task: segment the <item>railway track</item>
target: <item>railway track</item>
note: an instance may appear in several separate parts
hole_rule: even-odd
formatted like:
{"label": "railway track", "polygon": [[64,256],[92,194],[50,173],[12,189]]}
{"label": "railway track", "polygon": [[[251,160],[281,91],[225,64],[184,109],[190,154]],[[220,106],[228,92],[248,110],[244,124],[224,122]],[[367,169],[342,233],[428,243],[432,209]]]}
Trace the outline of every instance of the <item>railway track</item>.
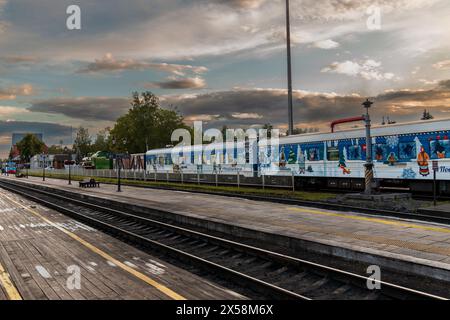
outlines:
{"label": "railway track", "polygon": [[120,238],[150,250],[156,250],[177,260],[194,266],[202,271],[231,282],[236,286],[252,290],[267,299],[323,300],[344,299],[368,300],[391,299],[421,299],[444,300],[445,298],[394,284],[380,281],[381,290],[370,290],[367,286],[368,278],[363,276],[304,260],[202,233],[140,216],[63,196],[10,182],[0,181],[0,187],[25,197]]}
{"label": "railway track", "polygon": [[[191,193],[222,196],[227,197],[241,198],[250,200],[301,206],[332,210],[352,212],[381,216],[416,220],[420,221],[437,223],[450,225],[450,217],[409,212],[404,212],[366,207],[355,206],[346,204],[320,201],[316,201],[302,200],[284,197],[264,196],[248,194],[243,194],[227,192],[223,192],[199,190],[186,190],[182,188],[157,186],[144,186],[132,184],[122,183],[122,185],[138,188],[177,191],[185,191]],[[414,196],[413,198],[417,200],[432,200],[431,196],[424,195],[420,196]],[[330,190],[320,190],[323,191],[332,191]],[[448,198],[443,198],[440,200],[444,200]],[[105,183],[109,185],[113,183]]]}

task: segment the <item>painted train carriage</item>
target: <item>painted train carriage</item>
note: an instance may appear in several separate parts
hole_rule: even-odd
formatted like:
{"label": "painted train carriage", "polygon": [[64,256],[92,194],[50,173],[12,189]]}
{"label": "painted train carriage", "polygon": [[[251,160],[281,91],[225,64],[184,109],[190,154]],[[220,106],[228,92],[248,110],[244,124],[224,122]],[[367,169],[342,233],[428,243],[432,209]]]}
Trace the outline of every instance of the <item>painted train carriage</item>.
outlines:
{"label": "painted train carriage", "polygon": [[[364,166],[366,159],[365,129],[354,129],[330,133],[316,133],[280,138],[279,145],[270,145],[270,141],[260,141],[259,145],[246,143],[241,143],[236,146],[224,146],[222,151],[207,151],[208,146],[185,147],[182,152],[175,152],[171,149],[154,150],[147,153],[147,170],[177,172],[181,170],[208,173],[216,172],[222,174],[239,171],[244,175],[267,175],[275,177],[280,176],[294,175],[296,184],[299,188],[308,186],[354,190],[364,189]],[[432,165],[433,161],[438,161],[438,177],[440,193],[450,193],[450,120],[436,120],[375,127],[372,128],[372,138],[374,169],[375,178],[381,187],[408,187],[415,191],[432,191],[433,170]],[[172,153],[180,155],[181,161],[173,161]],[[195,157],[202,161],[195,165]],[[218,165],[216,159],[221,159]]]}
{"label": "painted train carriage", "polygon": [[253,163],[257,163],[259,161],[253,161],[252,156],[256,152],[250,152],[248,143],[241,142],[239,143],[231,143],[189,146],[185,147],[160,149],[147,152],[146,157],[146,167],[148,172],[168,172],[177,173],[181,171],[188,173],[203,173],[234,174],[238,171],[247,175],[252,175],[257,168]]}

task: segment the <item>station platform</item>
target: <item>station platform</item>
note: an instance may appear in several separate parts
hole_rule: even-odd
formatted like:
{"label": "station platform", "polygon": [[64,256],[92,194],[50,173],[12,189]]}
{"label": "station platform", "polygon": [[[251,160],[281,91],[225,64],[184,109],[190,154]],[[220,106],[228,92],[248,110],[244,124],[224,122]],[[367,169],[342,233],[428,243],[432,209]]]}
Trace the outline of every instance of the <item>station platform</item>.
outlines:
{"label": "station platform", "polygon": [[162,210],[160,214],[171,215],[169,219],[229,235],[235,238],[245,238],[291,250],[304,250],[317,254],[365,263],[369,265],[373,264],[414,275],[433,278],[439,280],[450,281],[450,226],[440,224],[348,212],[343,212],[290,205],[256,201],[237,198],[185,192],[142,188],[138,187],[122,186],[122,192],[116,192],[117,187],[113,185],[102,185],[101,188],[87,189],[78,189],[78,183],[68,186],[66,180],[48,179],[44,182],[39,178],[22,179],[2,177],[1,179],[11,179],[18,182],[80,194],[116,204],[121,204],[138,212],[144,212],[147,207],[149,215],[155,214],[152,210]]}
{"label": "station platform", "polygon": [[116,300],[120,299],[149,300],[245,299],[246,298],[230,290],[209,282],[202,278],[143,252],[123,242],[52,210],[42,207],[19,196],[2,189],[0,193],[0,300]]}

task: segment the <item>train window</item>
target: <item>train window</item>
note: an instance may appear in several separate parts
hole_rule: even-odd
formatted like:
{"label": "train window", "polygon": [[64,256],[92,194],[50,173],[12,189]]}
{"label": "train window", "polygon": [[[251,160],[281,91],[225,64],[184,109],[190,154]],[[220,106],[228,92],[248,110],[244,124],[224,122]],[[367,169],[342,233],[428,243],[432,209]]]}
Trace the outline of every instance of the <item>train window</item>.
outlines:
{"label": "train window", "polygon": [[357,145],[351,145],[353,146],[349,146],[347,150],[348,154],[347,155],[348,160],[360,160],[362,159],[362,155],[361,146]]}
{"label": "train window", "polygon": [[166,154],[164,155],[165,161],[165,165],[171,165],[173,164],[172,159],[172,158],[171,154]]}
{"label": "train window", "polygon": [[414,142],[408,142],[404,143],[399,143],[399,159],[402,160],[410,160],[416,158],[416,143]]}
{"label": "train window", "polygon": [[339,159],[339,148],[337,147],[331,147],[327,148],[327,159],[330,161],[338,161]]}
{"label": "train window", "polygon": [[430,142],[431,158],[433,159],[437,159],[450,158],[450,140],[434,140]]}
{"label": "train window", "polygon": [[388,154],[388,148],[386,144],[375,144],[373,147],[373,156],[374,160],[379,161],[383,161],[387,160]]}
{"label": "train window", "polygon": [[307,159],[310,161],[319,161],[321,160],[320,149],[317,147],[309,147],[311,148],[307,148]]}

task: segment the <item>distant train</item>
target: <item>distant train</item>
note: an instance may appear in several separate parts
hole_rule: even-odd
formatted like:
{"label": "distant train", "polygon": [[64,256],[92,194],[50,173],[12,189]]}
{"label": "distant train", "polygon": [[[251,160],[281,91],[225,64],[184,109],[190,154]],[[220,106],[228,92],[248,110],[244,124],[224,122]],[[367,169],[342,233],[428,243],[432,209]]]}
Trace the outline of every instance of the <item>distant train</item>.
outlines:
{"label": "distant train", "polygon": [[[364,166],[366,159],[366,142],[364,129],[353,129],[330,133],[313,133],[280,138],[278,146],[271,146],[269,141],[262,141],[254,144],[246,142],[216,145],[209,145],[151,150],[146,153],[146,169],[147,173],[158,172],[168,172],[172,173],[187,172],[213,173],[223,175],[240,173],[245,176],[270,176],[272,181],[288,176],[294,176],[296,187],[300,189],[309,187],[334,189],[359,190],[364,189]],[[398,187],[407,188],[415,192],[432,192],[433,162],[437,167],[437,177],[440,194],[450,194],[450,120],[433,120],[372,127],[372,141],[375,179],[379,187]]]}

